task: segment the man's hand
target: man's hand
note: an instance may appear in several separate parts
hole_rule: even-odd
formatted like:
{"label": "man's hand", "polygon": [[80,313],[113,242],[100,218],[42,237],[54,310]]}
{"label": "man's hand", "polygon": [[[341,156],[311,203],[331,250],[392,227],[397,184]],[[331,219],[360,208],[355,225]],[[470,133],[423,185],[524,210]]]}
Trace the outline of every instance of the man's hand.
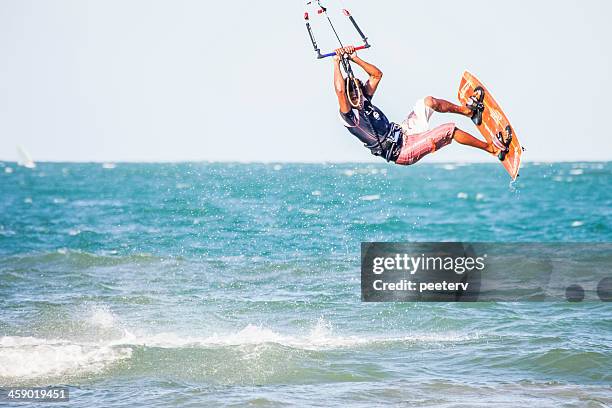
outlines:
{"label": "man's hand", "polygon": [[335,61],[339,61],[339,58],[346,56],[344,55],[348,55],[349,59],[353,60],[352,59],[357,56],[354,45],[350,45],[342,48],[335,49],[336,55],[334,58]]}
{"label": "man's hand", "polygon": [[357,56],[355,49],[356,48],[352,45],[350,45],[343,48],[345,49],[345,50],[351,60],[355,57]]}

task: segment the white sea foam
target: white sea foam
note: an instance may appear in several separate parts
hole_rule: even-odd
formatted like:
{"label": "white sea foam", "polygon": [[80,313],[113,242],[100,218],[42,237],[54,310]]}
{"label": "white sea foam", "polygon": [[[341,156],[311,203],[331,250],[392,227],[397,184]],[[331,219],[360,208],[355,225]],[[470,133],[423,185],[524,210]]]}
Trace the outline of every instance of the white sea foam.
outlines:
{"label": "white sea foam", "polygon": [[457,194],[457,198],[462,199],[468,199],[468,194],[464,192],[461,192]]}
{"label": "white sea foam", "polygon": [[573,222],[572,222],[571,226],[574,228],[576,228],[580,227],[584,225],[584,222],[580,221],[575,221]]}
{"label": "white sea foam", "polygon": [[102,166],[103,169],[114,169],[116,168],[116,164],[114,163],[103,163]]}
{"label": "white sea foam", "polygon": [[314,190],[316,191],[312,191],[311,194],[313,196],[321,196],[322,194],[322,192],[318,190]]}
{"label": "white sea foam", "polygon": [[569,174],[572,175],[582,175],[584,172],[585,171],[581,168],[575,168],[571,170],[570,170]]}
{"label": "white sea foam", "polygon": [[106,344],[80,344],[65,340],[51,339],[44,339],[32,337],[12,337],[8,336],[0,338],[0,378],[15,379],[31,379],[44,377],[85,374],[98,372],[118,361],[130,358],[132,351],[129,347],[112,347]]}
{"label": "white sea foam", "polygon": [[283,167],[281,166],[283,165],[277,164],[276,165],[275,164],[273,168],[275,171],[279,171],[282,170]]}
{"label": "white sea foam", "polygon": [[89,199],[84,200],[77,200],[71,201],[72,206],[81,207],[91,207],[112,206],[116,206],[118,207],[124,204],[119,200],[105,200]]}
{"label": "white sea foam", "polygon": [[[132,349],[127,341],[107,340],[101,340],[97,335],[90,341],[84,340],[79,336],[77,340],[71,339],[8,336],[0,337],[0,379],[17,380],[70,376],[86,375],[99,372],[122,360],[129,359],[132,354]],[[117,336],[122,339],[129,339],[131,335],[128,331],[122,329],[117,320],[109,308],[103,305],[94,305],[84,316],[81,320],[88,326],[100,329],[115,329]]]}
{"label": "white sea foam", "polygon": [[[331,324],[321,317],[308,332],[295,334],[284,334],[270,328],[249,324],[237,331],[199,336],[187,336],[183,334],[170,332],[153,334],[134,332],[122,329],[117,337],[112,339],[87,341],[66,339],[48,339],[33,337],[22,337],[10,336],[0,337],[0,378],[8,383],[16,383],[20,381],[62,377],[89,375],[105,370],[122,361],[130,359],[135,347],[150,347],[171,349],[192,348],[207,348],[256,346],[274,344],[296,349],[320,351],[398,342],[415,343],[434,343],[467,341],[475,339],[478,335],[448,334],[417,334],[390,336],[346,335],[336,334]],[[112,312],[103,307],[93,309],[86,319],[90,324],[105,328],[116,328],[121,327]]]}
{"label": "white sea foam", "polygon": [[96,306],[92,308],[91,313],[88,320],[92,325],[104,328],[108,328],[113,327],[117,324],[117,320],[109,308],[105,306]]}
{"label": "white sea foam", "polygon": [[360,197],[360,200],[365,201],[375,201],[380,199],[382,197],[379,195],[366,195]]}
{"label": "white sea foam", "polygon": [[343,171],[343,174],[350,177],[356,174],[365,175],[370,175],[387,174],[387,169],[384,168],[380,169],[378,167],[372,166],[368,166],[363,168],[347,169]]}
{"label": "white sea foam", "polygon": [[3,225],[0,225],[0,236],[4,236],[6,237],[16,235],[16,232],[11,230],[6,229]]}
{"label": "white sea foam", "polygon": [[9,174],[13,173],[13,169],[10,167],[5,167],[4,172],[5,170],[5,173]]}
{"label": "white sea foam", "polygon": [[471,336],[453,333],[435,334],[430,333],[409,335],[387,336],[342,335],[335,333],[332,324],[321,317],[308,332],[303,334],[282,334],[271,329],[251,324],[236,332],[224,333],[217,333],[204,337],[192,337],[180,335],[173,333],[162,333],[154,335],[137,336],[128,333],[125,338],[115,342],[112,344],[125,346],[127,344],[151,347],[168,348],[199,347],[207,348],[273,344],[305,350],[328,350],[386,343],[404,342],[411,343],[435,343],[468,341],[478,338],[477,334]]}

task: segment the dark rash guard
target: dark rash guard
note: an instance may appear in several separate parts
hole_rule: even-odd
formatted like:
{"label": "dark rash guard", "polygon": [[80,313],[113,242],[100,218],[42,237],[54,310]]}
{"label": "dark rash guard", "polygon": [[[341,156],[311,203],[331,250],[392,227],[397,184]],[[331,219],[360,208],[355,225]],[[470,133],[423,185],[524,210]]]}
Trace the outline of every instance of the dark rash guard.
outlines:
{"label": "dark rash guard", "polygon": [[383,112],[378,108],[372,104],[367,97],[364,102],[364,108],[361,110],[352,109],[347,113],[340,112],[340,116],[349,132],[355,136],[369,148],[374,148],[378,145],[379,141],[382,142],[391,129],[391,124]]}

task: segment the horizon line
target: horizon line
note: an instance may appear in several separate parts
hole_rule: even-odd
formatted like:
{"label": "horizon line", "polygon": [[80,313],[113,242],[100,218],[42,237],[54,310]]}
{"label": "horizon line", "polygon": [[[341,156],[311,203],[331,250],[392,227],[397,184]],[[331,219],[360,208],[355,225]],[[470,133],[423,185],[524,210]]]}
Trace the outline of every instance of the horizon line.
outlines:
{"label": "horizon line", "polygon": [[[369,161],[285,161],[263,160],[204,160],[153,160],[149,161],[133,160],[93,160],[81,161],[47,160],[35,161],[35,163],[46,164],[180,164],[197,163],[220,164],[317,164],[363,164],[370,165],[389,164],[385,162]],[[523,164],[528,164],[541,163],[545,164],[566,163],[607,163],[612,161],[612,159],[604,160],[586,159],[584,160],[523,160]],[[493,162],[483,161],[437,161],[435,162],[421,163],[427,165],[454,164],[493,164]],[[19,161],[13,160],[6,160],[0,159],[0,163],[10,163],[19,166]]]}

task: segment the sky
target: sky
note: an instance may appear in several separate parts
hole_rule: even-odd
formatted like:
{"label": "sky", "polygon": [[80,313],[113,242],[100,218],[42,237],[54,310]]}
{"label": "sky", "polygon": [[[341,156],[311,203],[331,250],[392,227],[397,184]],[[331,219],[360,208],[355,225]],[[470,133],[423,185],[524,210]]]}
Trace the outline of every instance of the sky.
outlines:
{"label": "sky", "polygon": [[[304,0],[243,1],[157,0],[0,0],[0,160],[17,160],[17,145],[23,145],[35,161],[171,161],[314,162],[378,161],[340,123],[332,82],[332,62],[316,60],[303,23]],[[612,160],[612,132],[609,127],[608,99],[612,94],[611,72],[612,4],[609,0],[407,1],[326,0],[326,4],[337,21],[345,43],[359,43],[359,38],[336,11],[342,6],[349,8],[373,44],[359,55],[378,66],[385,74],[374,101],[392,121],[403,121],[417,99],[429,95],[455,101],[462,71],[468,69],[480,78],[502,106],[526,150],[525,161]],[[431,162],[495,160],[480,151],[454,144],[425,159]],[[319,17],[312,16],[315,33],[324,52],[336,47],[330,30]],[[442,114],[434,117],[434,125],[454,121],[463,130],[479,134],[469,119]]]}

